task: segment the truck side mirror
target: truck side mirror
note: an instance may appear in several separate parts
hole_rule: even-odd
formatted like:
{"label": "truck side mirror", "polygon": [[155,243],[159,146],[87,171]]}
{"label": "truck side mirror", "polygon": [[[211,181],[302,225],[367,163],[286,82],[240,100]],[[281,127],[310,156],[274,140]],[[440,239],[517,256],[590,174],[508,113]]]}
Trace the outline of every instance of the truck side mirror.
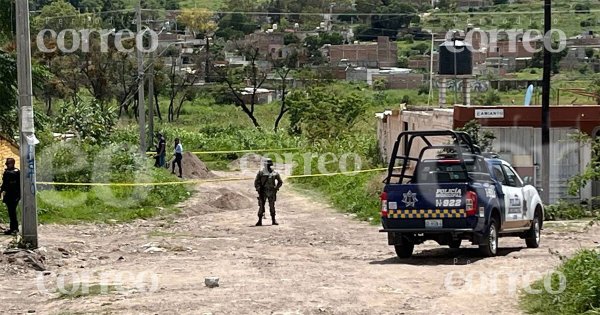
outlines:
{"label": "truck side mirror", "polygon": [[527,176],[523,178],[523,181],[525,185],[533,185],[533,181],[531,176]]}

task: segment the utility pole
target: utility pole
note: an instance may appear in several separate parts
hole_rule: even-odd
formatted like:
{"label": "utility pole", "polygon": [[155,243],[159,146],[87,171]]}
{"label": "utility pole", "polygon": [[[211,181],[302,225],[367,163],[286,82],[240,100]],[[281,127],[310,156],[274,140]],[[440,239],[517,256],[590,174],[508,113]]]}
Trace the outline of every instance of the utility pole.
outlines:
{"label": "utility pole", "polygon": [[148,106],[149,112],[148,110],[149,117],[148,121],[149,131],[149,135],[150,145],[154,145],[154,86],[154,51],[150,53],[150,74],[148,80]]}
{"label": "utility pole", "polygon": [[[143,155],[145,154],[147,149],[146,140],[146,121],[145,98],[145,73],[143,61],[143,52],[137,46],[143,45],[143,42],[139,43],[136,43],[137,52],[138,74],[138,112],[140,140],[140,149]],[[136,25],[137,23],[137,32],[138,36],[135,38],[142,39],[144,38],[138,35],[142,32],[141,0],[140,0],[136,8],[137,18]]]}
{"label": "utility pole", "polygon": [[207,33],[205,36],[206,44],[206,49],[205,68],[205,84],[210,82],[210,37]]}
{"label": "utility pole", "polygon": [[430,109],[432,95],[433,83],[433,77],[434,73],[433,64],[434,38],[434,35],[435,37],[433,30],[430,31],[431,39],[430,57],[429,78],[429,90],[427,108]]}
{"label": "utility pole", "polygon": [[548,48],[551,43],[551,0],[544,0],[544,52],[543,75],[542,98],[542,115],[541,120],[542,124],[541,128],[542,134],[542,190],[543,188],[542,196],[543,202],[549,204],[550,190],[550,128],[549,124],[550,120],[550,90],[551,68],[551,53]]}
{"label": "utility pole", "polygon": [[34,134],[34,115],[32,101],[31,48],[30,33],[30,29],[29,4],[28,0],[16,0],[17,63],[18,97],[20,112],[20,132],[19,136],[20,144],[21,191],[22,199],[22,229],[23,245],[30,248],[38,248],[36,189],[35,158],[35,145],[37,141]]}

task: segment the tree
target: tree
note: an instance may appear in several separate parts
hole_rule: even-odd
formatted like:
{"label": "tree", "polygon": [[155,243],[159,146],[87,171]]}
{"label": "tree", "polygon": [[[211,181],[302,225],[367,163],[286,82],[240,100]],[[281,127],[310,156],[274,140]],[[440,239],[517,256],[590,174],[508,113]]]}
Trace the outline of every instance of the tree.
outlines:
{"label": "tree", "polygon": [[194,37],[198,37],[199,36],[203,38],[208,34],[214,32],[217,26],[213,19],[214,13],[206,9],[200,8],[194,9],[184,9],[178,17],[178,21],[179,21],[185,24],[189,30],[193,33]]}
{"label": "tree", "polygon": [[288,77],[292,70],[292,69],[296,67],[298,60],[298,54],[296,50],[293,53],[280,60],[271,60],[275,68],[275,72],[278,78],[281,82],[279,86],[279,91],[281,94],[280,109],[274,125],[274,131],[277,131],[280,123],[285,114],[289,111],[289,107],[287,106],[288,82]]}
{"label": "tree", "polygon": [[[230,93],[235,97],[236,101],[235,105],[241,108],[251,121],[256,128],[261,128],[260,124],[255,116],[255,108],[258,91],[262,87],[266,80],[267,74],[265,70],[259,68],[258,61],[261,56],[258,48],[252,43],[237,43],[239,53],[246,58],[248,65],[242,68],[233,68],[229,66],[221,67],[215,67],[215,71],[218,75],[220,80],[226,83]],[[249,87],[246,87],[245,81],[249,83]]]}
{"label": "tree", "polygon": [[[590,163],[586,167],[584,171],[580,174],[575,176],[568,181],[568,190],[569,194],[575,196],[579,193],[581,188],[586,186],[591,181],[600,181],[600,137],[593,138],[584,133],[578,133],[571,136],[573,140],[581,146],[590,145],[592,150],[592,155]],[[594,197],[598,199],[598,196]]]}
{"label": "tree", "polygon": [[167,56],[171,58],[171,63],[169,67],[168,78],[167,82],[168,88],[167,92],[169,97],[168,115],[167,117],[169,122],[173,122],[177,118],[179,118],[182,107],[186,101],[190,100],[190,94],[193,93],[194,85],[201,79],[201,74],[198,70],[199,66],[195,65],[193,69],[187,70],[178,69],[177,67],[180,56],[180,52],[176,49],[170,49]]}
{"label": "tree", "polygon": [[360,119],[372,102],[365,94],[354,91],[349,93],[346,91],[324,86],[316,86],[303,90],[293,91],[289,97],[290,111],[290,132],[294,134],[303,134],[310,140],[314,141],[320,139],[335,139],[349,132]]}
{"label": "tree", "polygon": [[0,0],[0,45],[8,41],[13,38],[15,27],[13,15],[14,17],[14,2],[10,0]]}
{"label": "tree", "polygon": [[[398,31],[403,28],[408,27],[411,22],[417,22],[420,20],[416,8],[400,0],[385,1],[381,0],[375,1],[357,0],[356,7],[358,12],[362,12],[372,13],[370,27],[366,28],[357,29],[357,38],[364,40],[372,40],[377,38],[377,36],[387,36],[391,38],[396,39]],[[381,13],[381,15],[376,14]]]}
{"label": "tree", "polygon": [[[560,72],[560,60],[567,55],[568,51],[567,49],[564,49],[559,52],[551,53],[551,71],[555,74]],[[531,67],[542,68],[543,66],[543,49],[538,52],[534,53],[532,58]],[[557,49],[559,44],[557,43],[553,43],[552,46],[555,49]]]}
{"label": "tree", "polygon": [[[13,138],[18,134],[18,113],[17,90],[17,65],[15,53],[14,34],[14,2],[7,0],[0,0],[0,47],[5,44],[5,49],[0,48],[0,134]],[[34,63],[32,71],[34,88],[34,92],[41,90],[42,83],[48,80],[49,74],[41,67]],[[40,113],[36,112],[36,129],[43,130],[44,117]]]}
{"label": "tree", "polygon": [[[218,29],[215,33],[215,35],[224,39],[225,40],[233,40],[241,38],[246,34],[250,34],[260,28],[259,24],[251,19],[251,17],[245,14],[237,13],[230,13],[232,14],[227,14],[221,18],[218,24]],[[237,9],[233,11],[240,11]]]}
{"label": "tree", "polygon": [[478,102],[482,105],[497,105],[501,100],[500,96],[496,90],[492,89],[490,89],[478,99]]}
{"label": "tree", "polygon": [[576,3],[574,7],[575,13],[580,14],[589,14],[590,12],[590,7],[589,3]]}
{"label": "tree", "polygon": [[462,128],[457,128],[458,131],[463,131],[467,133],[470,137],[474,144],[480,148],[482,152],[487,152],[492,151],[493,140],[496,138],[492,131],[481,131],[481,125],[475,120],[471,120],[465,124]]}
{"label": "tree", "polygon": [[599,104],[600,106],[600,76],[597,75],[596,77],[595,75],[591,83],[588,85],[587,90],[589,92],[594,95],[595,95],[595,100],[598,106]]}
{"label": "tree", "polygon": [[108,139],[116,123],[116,119],[115,110],[111,107],[106,106],[98,101],[83,101],[76,104],[71,102],[64,103],[59,110],[60,114],[56,117],[55,126],[56,130],[63,132],[72,132],[76,134],[79,139],[93,143],[105,143]]}
{"label": "tree", "polygon": [[[77,30],[81,29],[89,23],[87,17],[94,17],[91,15],[84,15],[79,12],[77,8],[70,3],[63,0],[56,0],[58,1],[53,1],[42,8],[40,13],[32,19],[32,32],[38,32],[44,29],[49,29],[59,33],[63,30],[68,29],[73,29]],[[89,19],[93,21],[95,19]]]}

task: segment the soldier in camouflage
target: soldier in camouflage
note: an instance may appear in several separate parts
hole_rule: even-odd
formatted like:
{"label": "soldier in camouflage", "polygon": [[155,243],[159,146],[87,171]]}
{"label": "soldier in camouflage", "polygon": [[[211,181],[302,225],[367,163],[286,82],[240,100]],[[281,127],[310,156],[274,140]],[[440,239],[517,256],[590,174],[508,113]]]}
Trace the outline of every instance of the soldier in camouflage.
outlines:
{"label": "soldier in camouflage", "polygon": [[265,202],[268,200],[271,218],[272,218],[272,225],[278,225],[276,218],[275,204],[277,192],[283,184],[283,182],[279,174],[273,170],[273,162],[269,159],[265,159],[263,169],[259,171],[255,179],[254,186],[258,193],[259,208],[258,217],[259,219],[255,226],[262,226],[262,221],[265,210]]}

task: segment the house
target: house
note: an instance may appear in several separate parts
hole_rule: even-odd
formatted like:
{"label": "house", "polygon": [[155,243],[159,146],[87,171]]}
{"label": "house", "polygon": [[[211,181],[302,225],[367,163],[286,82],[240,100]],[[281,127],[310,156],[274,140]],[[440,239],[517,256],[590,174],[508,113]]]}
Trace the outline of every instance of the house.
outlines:
{"label": "house", "polygon": [[491,0],[456,0],[456,5],[457,9],[465,11],[470,9],[473,8],[481,8],[490,6],[493,4]]}
{"label": "house", "polygon": [[252,99],[252,95],[254,94],[254,100],[255,104],[267,104],[273,102],[275,94],[275,92],[271,90],[263,88],[258,88],[255,92],[253,87],[247,87],[242,90],[240,94],[242,99],[247,103],[251,103]]}
{"label": "house", "polygon": [[14,158],[16,162],[16,167],[19,168],[20,162],[20,158],[19,147],[17,143],[8,137],[0,135],[0,160],[4,164],[7,158]]}
{"label": "house", "polygon": [[258,48],[259,54],[263,56],[269,56],[273,59],[279,59],[284,58],[282,50],[285,46],[284,39],[285,33],[265,32],[256,32],[245,36],[246,43],[251,44],[253,48]]}
{"label": "house", "polygon": [[385,36],[379,36],[376,42],[361,43],[348,45],[329,45],[324,47],[325,56],[328,56],[330,64],[337,64],[344,60],[352,64],[363,67],[375,68],[384,67],[393,67],[397,65],[398,57],[398,48],[396,43],[390,41],[389,37]]}

